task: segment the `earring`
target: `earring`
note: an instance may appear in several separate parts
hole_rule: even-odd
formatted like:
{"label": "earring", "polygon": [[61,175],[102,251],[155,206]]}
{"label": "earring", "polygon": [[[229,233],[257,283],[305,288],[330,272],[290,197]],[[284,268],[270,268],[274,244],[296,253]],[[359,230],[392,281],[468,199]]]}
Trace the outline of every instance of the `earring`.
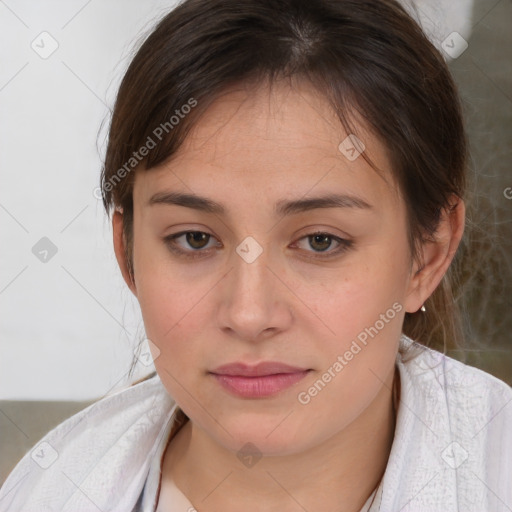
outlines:
{"label": "earring", "polygon": [[426,312],[426,309],[424,305],[422,305],[420,309],[422,313],[423,312]]}

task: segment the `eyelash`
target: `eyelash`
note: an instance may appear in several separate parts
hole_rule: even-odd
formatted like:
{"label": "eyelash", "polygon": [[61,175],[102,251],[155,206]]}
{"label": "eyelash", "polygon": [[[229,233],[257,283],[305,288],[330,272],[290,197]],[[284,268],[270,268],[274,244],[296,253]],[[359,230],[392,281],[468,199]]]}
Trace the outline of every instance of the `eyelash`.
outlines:
{"label": "eyelash", "polygon": [[[327,232],[317,231],[316,232],[310,233],[300,238],[299,241],[321,235],[327,237],[336,241],[339,245],[336,249],[330,252],[313,251],[314,256],[307,256],[307,258],[316,259],[328,259],[342,254],[353,246],[353,241],[351,240],[341,238]],[[171,252],[180,256],[192,259],[203,258],[209,250],[201,249],[190,250],[190,251],[179,249],[176,242],[177,239],[189,233],[198,233],[208,235],[211,237],[208,242],[214,237],[207,232],[193,231],[184,231],[164,237],[164,242]]]}

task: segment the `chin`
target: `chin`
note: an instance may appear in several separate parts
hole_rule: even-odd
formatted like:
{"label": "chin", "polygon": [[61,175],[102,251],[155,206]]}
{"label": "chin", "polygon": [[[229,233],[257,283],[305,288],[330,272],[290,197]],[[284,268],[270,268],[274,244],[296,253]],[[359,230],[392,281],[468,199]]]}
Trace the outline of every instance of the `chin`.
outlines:
{"label": "chin", "polygon": [[307,431],[299,429],[295,426],[283,424],[279,425],[282,418],[277,422],[274,417],[267,420],[261,418],[259,419],[250,419],[228,423],[223,425],[231,435],[227,434],[223,429],[217,430],[217,434],[222,437],[216,441],[241,457],[246,451],[249,455],[253,450],[257,455],[272,456],[289,455],[303,450],[301,446],[305,440],[300,437]]}

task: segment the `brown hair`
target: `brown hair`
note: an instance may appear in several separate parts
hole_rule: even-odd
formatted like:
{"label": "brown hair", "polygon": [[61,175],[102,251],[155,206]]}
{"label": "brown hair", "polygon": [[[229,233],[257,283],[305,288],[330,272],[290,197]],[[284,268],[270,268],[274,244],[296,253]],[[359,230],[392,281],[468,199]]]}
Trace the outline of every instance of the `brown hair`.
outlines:
{"label": "brown hair", "polygon": [[[104,205],[109,215],[112,207],[122,207],[127,260],[132,275],[133,217],[132,191],[135,174],[132,169],[150,169],[173,156],[201,115],[222,92],[234,84],[272,82],[279,79],[296,77],[308,81],[330,102],[347,133],[358,133],[350,124],[350,111],[359,114],[388,149],[394,176],[405,199],[407,210],[411,253],[416,259],[419,245],[435,233],[442,210],[451,208],[450,197],[464,198],[467,145],[458,93],[443,57],[399,3],[393,0],[186,0],[163,18],[142,45],[131,62],[121,83],[112,117],[101,183]],[[403,331],[414,340],[437,348],[460,344],[462,331],[448,273],[426,304],[426,312],[406,313]],[[137,153],[140,148],[153,146],[150,141],[157,144],[148,151]]]}

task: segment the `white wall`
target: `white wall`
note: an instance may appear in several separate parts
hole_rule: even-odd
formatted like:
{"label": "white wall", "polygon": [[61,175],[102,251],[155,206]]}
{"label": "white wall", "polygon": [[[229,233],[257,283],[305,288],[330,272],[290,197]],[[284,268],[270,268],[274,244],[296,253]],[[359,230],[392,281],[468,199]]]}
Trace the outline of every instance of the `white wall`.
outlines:
{"label": "white wall", "polygon": [[[136,302],[122,280],[113,255],[110,226],[100,202],[92,193],[98,185],[109,111],[130,52],[137,40],[174,2],[153,0],[144,2],[134,0],[12,1],[0,2],[0,27],[3,43],[0,47],[0,209],[1,243],[0,270],[0,399],[92,399],[123,383],[131,362],[134,348],[143,331]],[[44,236],[58,248],[56,254],[43,264],[32,252],[32,247]],[[49,52],[57,43],[59,48],[47,58],[42,58],[30,47],[33,40],[39,52]],[[136,377],[153,369],[139,363]],[[44,30],[57,42],[46,36],[38,37]],[[97,137],[103,120],[105,125]]]}
{"label": "white wall", "polygon": [[[5,0],[0,3],[0,30],[2,37],[0,48],[0,215],[1,237],[0,274],[0,399],[78,400],[95,398],[124,384],[137,340],[144,334],[136,302],[122,280],[112,250],[111,231],[101,204],[93,192],[98,185],[109,110],[113,103],[117,87],[134,44],[157,20],[176,3],[171,0],[61,0]],[[440,37],[457,29],[467,37],[471,0],[462,0],[457,4],[463,12],[449,12],[439,30]],[[42,263],[31,250],[45,236],[56,246],[57,253]],[[439,13],[431,7],[438,2],[419,2],[428,28]],[[139,362],[135,378],[153,370]],[[36,246],[43,258],[45,247]]]}

